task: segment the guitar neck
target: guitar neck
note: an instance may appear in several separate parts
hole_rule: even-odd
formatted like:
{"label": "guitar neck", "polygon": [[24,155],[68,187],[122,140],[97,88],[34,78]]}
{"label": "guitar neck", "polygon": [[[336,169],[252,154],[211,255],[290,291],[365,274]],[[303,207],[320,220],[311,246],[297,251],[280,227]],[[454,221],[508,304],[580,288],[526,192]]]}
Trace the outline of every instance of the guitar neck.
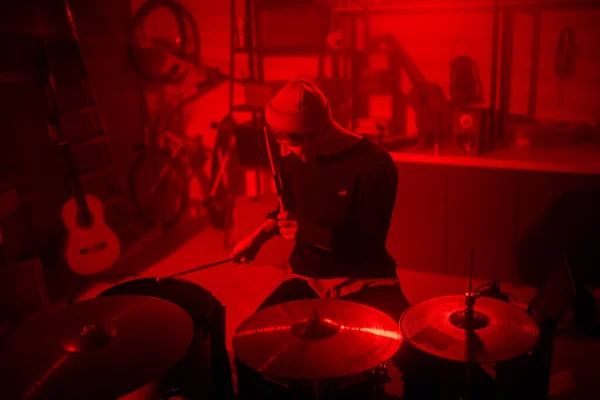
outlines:
{"label": "guitar neck", "polygon": [[[48,125],[50,138],[54,141],[58,141],[59,146],[66,164],[69,181],[74,198],[75,198],[81,222],[87,225],[91,220],[92,215],[86,201],[75,163],[73,159],[70,145],[68,141],[64,140],[61,130],[61,115],[59,107],[56,86],[54,76],[49,66],[47,70],[48,83],[46,92],[49,107],[52,111],[50,116]],[[43,51],[48,64],[48,56],[46,53],[46,48],[45,35],[39,25],[39,20],[35,20],[41,33],[41,36],[44,40]],[[68,4],[65,3],[72,28],[74,27]],[[75,39],[78,40],[76,31],[74,31]]]}
{"label": "guitar neck", "polygon": [[72,154],[70,144],[64,141],[59,144],[67,167],[67,174],[69,179],[69,183],[74,197],[83,223],[88,223],[91,219],[91,213],[85,198],[85,194],[83,190]]}

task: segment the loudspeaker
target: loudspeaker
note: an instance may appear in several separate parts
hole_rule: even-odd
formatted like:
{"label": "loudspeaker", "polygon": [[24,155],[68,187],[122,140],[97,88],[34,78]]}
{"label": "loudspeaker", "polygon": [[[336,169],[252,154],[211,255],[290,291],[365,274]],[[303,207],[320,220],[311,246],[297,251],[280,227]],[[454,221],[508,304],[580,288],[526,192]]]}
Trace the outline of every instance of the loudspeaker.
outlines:
{"label": "loudspeaker", "polygon": [[478,108],[461,108],[454,111],[453,124],[453,145],[467,154],[477,155],[483,151],[483,140],[489,121],[489,110]]}

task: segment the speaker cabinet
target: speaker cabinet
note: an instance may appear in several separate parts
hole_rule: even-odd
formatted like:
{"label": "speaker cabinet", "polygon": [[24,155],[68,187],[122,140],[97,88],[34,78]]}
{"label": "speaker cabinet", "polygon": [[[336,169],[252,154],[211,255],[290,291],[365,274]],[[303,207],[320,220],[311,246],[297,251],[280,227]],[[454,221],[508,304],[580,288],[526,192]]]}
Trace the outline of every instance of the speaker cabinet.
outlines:
{"label": "speaker cabinet", "polygon": [[453,147],[457,148],[466,154],[477,155],[483,151],[483,139],[489,123],[489,110],[480,108],[461,108],[454,111],[453,124]]}

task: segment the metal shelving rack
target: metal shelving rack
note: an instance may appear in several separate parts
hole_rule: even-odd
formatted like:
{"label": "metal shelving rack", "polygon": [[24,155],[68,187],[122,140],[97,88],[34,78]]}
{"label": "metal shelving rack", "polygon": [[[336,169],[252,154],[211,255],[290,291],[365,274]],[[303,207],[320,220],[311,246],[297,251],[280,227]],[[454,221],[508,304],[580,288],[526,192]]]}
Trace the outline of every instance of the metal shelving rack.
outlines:
{"label": "metal shelving rack", "polygon": [[[480,13],[484,12],[493,13],[492,36],[492,64],[490,88],[490,130],[487,138],[488,142],[487,150],[492,150],[497,139],[502,140],[504,136],[504,123],[509,112],[510,98],[510,84],[512,71],[513,33],[514,12],[530,13],[533,17],[532,29],[534,38],[531,55],[531,74],[528,103],[528,119],[535,120],[542,19],[542,13],[548,11],[560,11],[589,10],[600,9],[600,0],[514,0],[510,1],[492,0],[494,1],[417,4],[409,4],[394,6],[352,7],[334,7],[334,15],[339,18],[347,18],[351,19],[341,25],[347,28],[343,35],[350,40],[350,47],[355,48],[357,40],[356,33],[356,20],[362,17],[365,28],[365,37],[368,37],[368,17],[372,16],[383,15],[389,16],[393,15],[458,12]],[[352,96],[356,96],[356,79],[352,79]],[[499,52],[502,56],[502,62],[498,71]],[[500,83],[496,84],[499,72],[500,76]],[[498,92],[499,96],[498,107],[496,102]],[[498,43],[502,33],[502,44]],[[351,103],[356,104],[355,99]]]}
{"label": "metal shelving rack", "polygon": [[[267,5],[260,0],[230,0],[230,67],[231,73],[235,75],[237,62],[246,62],[248,74],[247,84],[264,84],[270,86],[272,94],[288,81],[275,81],[265,79],[265,57],[318,57],[318,83],[321,84],[325,78],[325,61],[327,54],[327,48],[325,40],[319,46],[301,46],[297,45],[281,46],[270,46],[262,40],[260,21],[262,12],[267,12],[276,9],[288,9],[286,1],[272,2]],[[240,115],[242,120],[250,114],[250,126],[262,130],[264,111],[264,105],[249,104],[248,101],[241,103],[235,98],[235,84],[232,80],[229,87],[229,113],[235,116]],[[255,180],[254,185],[258,197],[271,190],[265,188],[265,181],[264,176],[269,176],[270,170],[268,166],[261,167],[247,166],[244,171],[254,173],[254,178],[246,178]],[[243,29],[238,28],[238,20],[243,21]],[[244,55],[246,59],[242,61],[235,58]],[[240,32],[244,43],[238,43]],[[322,9],[329,11],[329,6]]]}
{"label": "metal shelving rack", "polygon": [[[259,29],[259,18],[261,12],[276,9],[276,8],[287,9],[286,3],[282,0],[278,6],[271,5],[267,6],[262,6],[260,0],[244,0],[243,33],[244,42],[242,46],[238,46],[236,40],[239,33],[237,26],[239,12],[236,0],[230,0],[231,9],[230,20],[231,26],[230,33],[231,37],[230,46],[230,69],[234,74],[236,63],[236,55],[245,54],[247,58],[249,76],[247,82],[272,85],[276,89],[283,85],[287,81],[265,81],[264,61],[265,57],[307,57],[314,56],[318,57],[318,83],[322,83],[325,76],[325,60],[327,52],[325,41],[321,46],[300,46],[296,45],[284,46],[267,46],[263,41]],[[230,112],[250,112],[254,121],[262,115],[264,108],[245,104],[237,104],[234,99],[234,84],[233,81],[230,85]]]}

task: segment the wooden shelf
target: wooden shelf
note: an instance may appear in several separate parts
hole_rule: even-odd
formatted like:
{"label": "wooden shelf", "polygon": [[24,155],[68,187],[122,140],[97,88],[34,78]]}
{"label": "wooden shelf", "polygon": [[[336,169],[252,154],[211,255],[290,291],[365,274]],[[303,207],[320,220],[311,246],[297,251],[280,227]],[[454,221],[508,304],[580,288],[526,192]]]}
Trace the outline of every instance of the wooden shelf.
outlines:
{"label": "wooden shelf", "polygon": [[600,149],[593,146],[578,146],[569,148],[516,148],[518,147],[500,149],[477,156],[471,156],[452,150],[441,150],[439,155],[428,154],[409,150],[390,153],[396,162],[407,163],[413,163],[471,167],[548,172],[594,175],[600,175]]}
{"label": "wooden shelf", "polygon": [[[432,13],[455,12],[492,12],[494,8],[492,1],[481,1],[477,2],[463,2],[432,4],[408,4],[395,6],[363,7],[338,7],[333,10],[340,15],[349,15],[360,14],[372,16],[377,15],[383,16],[388,15],[412,13]],[[516,11],[540,11],[563,10],[590,9],[600,9],[600,2],[593,0],[547,0],[543,1],[519,0],[513,0],[511,1],[500,1],[499,7],[501,10],[508,9]]]}

